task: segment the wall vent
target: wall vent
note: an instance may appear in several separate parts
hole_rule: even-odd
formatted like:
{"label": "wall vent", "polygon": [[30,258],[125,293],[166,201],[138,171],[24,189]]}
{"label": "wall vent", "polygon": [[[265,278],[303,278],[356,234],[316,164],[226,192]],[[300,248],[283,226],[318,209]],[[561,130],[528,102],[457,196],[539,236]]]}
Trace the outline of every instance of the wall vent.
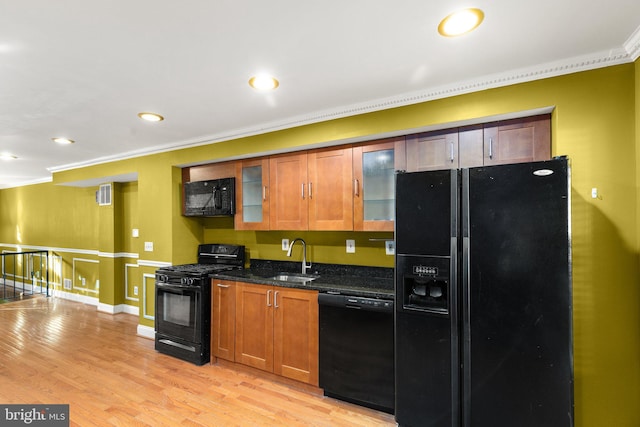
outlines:
{"label": "wall vent", "polygon": [[112,187],[110,183],[108,184],[103,184],[99,186],[99,190],[96,193],[96,199],[97,203],[101,206],[106,206],[111,205],[112,196]]}

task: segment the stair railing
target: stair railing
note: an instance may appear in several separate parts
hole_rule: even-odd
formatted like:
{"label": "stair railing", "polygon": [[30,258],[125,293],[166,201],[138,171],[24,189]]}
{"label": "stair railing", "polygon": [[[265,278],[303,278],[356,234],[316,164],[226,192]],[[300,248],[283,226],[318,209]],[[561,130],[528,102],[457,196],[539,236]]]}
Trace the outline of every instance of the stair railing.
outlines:
{"label": "stair railing", "polygon": [[0,279],[0,300],[10,301],[24,297],[39,294],[50,296],[49,271],[49,255],[48,251],[42,250],[38,251],[12,252],[5,252],[0,255],[2,261]]}

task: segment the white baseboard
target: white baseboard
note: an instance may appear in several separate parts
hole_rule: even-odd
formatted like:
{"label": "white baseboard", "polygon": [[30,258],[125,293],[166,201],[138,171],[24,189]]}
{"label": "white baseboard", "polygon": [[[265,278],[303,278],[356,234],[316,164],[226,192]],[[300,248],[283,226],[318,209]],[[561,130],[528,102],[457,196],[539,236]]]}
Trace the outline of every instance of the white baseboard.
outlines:
{"label": "white baseboard", "polygon": [[146,326],[142,325],[139,324],[137,328],[137,335],[144,337],[144,338],[155,339],[155,331],[153,327]]}
{"label": "white baseboard", "polygon": [[113,314],[124,313],[139,316],[139,307],[133,306],[126,304],[113,305],[102,303],[100,303],[98,298],[59,290],[55,290],[51,296],[82,303],[89,305],[96,306],[98,311]]}
{"label": "white baseboard", "polygon": [[55,290],[52,292],[52,296],[55,297],[82,303],[98,307],[100,303],[98,298],[79,294],[75,293],[67,292],[60,290]]}
{"label": "white baseboard", "polygon": [[98,311],[107,313],[112,314],[124,313],[139,316],[139,308],[132,306],[126,304],[112,305],[102,303],[98,303]]}

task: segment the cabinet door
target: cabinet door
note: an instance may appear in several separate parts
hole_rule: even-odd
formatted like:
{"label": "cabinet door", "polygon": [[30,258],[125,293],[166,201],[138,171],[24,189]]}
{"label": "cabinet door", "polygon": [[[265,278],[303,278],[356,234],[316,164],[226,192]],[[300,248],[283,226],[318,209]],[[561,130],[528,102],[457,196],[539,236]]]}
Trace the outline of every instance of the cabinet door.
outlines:
{"label": "cabinet door", "polygon": [[384,141],[379,141],[374,144],[365,144],[354,146],[353,151],[353,158],[354,186],[353,192],[354,208],[354,231],[394,231],[395,203],[395,171],[404,169],[405,165],[401,163],[404,152],[400,146],[404,144],[404,137]]}
{"label": "cabinet door", "polygon": [[503,121],[484,125],[484,148],[485,152],[484,163],[486,165],[529,162],[550,159],[551,151],[550,116],[545,115],[526,118]]}
{"label": "cabinet door", "polygon": [[271,157],[269,165],[269,182],[271,187],[269,213],[270,211],[270,229],[275,230],[308,230],[307,155],[303,154],[291,154]]}
{"label": "cabinet door", "polygon": [[288,378],[318,386],[319,331],[318,308],[318,292],[285,288],[274,287],[274,373]]}
{"label": "cabinet door", "polygon": [[353,187],[352,172],[352,149],[349,147],[340,149],[326,149],[310,151],[308,155],[308,176],[309,230],[353,230],[353,200],[352,191]]}
{"label": "cabinet door", "polygon": [[236,287],[236,327],[235,358],[236,362],[273,373],[273,288],[269,286],[248,284],[237,282]]}
{"label": "cabinet door", "polygon": [[269,188],[268,184],[269,180],[269,160],[266,158],[261,158],[237,162],[236,171],[236,200],[235,229],[242,230],[269,230]]}
{"label": "cabinet door", "polygon": [[458,128],[442,131],[425,133],[407,136],[406,141],[406,162],[407,172],[434,170],[451,169],[458,168]]}
{"label": "cabinet door", "polygon": [[234,361],[235,351],[235,303],[236,295],[235,282],[229,281],[212,279],[211,283],[212,289],[212,308],[211,312],[212,318],[211,323],[212,329],[211,348],[212,356],[218,357],[230,361]]}
{"label": "cabinet door", "polygon": [[458,138],[458,146],[459,150],[458,167],[465,168],[480,166],[484,166],[483,133],[483,129],[482,125],[478,125],[459,129]]}

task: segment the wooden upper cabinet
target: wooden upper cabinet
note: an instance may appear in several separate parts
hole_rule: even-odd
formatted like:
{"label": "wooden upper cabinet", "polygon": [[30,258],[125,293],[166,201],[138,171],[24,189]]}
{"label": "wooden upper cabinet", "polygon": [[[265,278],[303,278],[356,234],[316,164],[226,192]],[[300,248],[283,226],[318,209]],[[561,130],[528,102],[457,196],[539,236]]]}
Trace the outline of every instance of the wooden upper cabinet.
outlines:
{"label": "wooden upper cabinet", "polygon": [[257,158],[255,159],[246,160],[236,162],[236,213],[234,219],[235,229],[240,230],[269,230],[269,195],[269,160],[266,158]]}
{"label": "wooden upper cabinet", "polygon": [[308,193],[309,220],[308,229],[313,230],[353,230],[353,201],[352,148],[312,150],[308,153],[308,183],[307,187]]}
{"label": "wooden upper cabinet", "polygon": [[204,181],[208,180],[235,177],[235,161],[227,161],[229,162],[213,163],[188,167],[182,169],[182,179],[183,183],[188,182]]}
{"label": "wooden upper cabinet", "polygon": [[274,156],[270,158],[269,166],[270,204],[269,208],[270,218],[270,230],[353,230],[352,169],[352,154],[351,147],[338,149],[323,149],[306,152]]}
{"label": "wooden upper cabinet", "polygon": [[482,166],[484,164],[483,153],[483,129],[481,125],[460,128],[458,134],[458,168],[466,168],[478,166]]}
{"label": "wooden upper cabinet", "polygon": [[236,306],[235,302],[236,296],[235,282],[216,279],[211,279],[212,295],[211,325],[212,329],[211,340],[211,347],[212,361],[216,357],[231,361],[235,361],[235,310]]}
{"label": "wooden upper cabinet", "polygon": [[405,137],[395,138],[357,145],[353,147],[353,201],[354,213],[353,218],[355,231],[394,231],[395,205],[395,170],[406,170]]}
{"label": "wooden upper cabinet", "polygon": [[269,165],[270,203],[269,209],[270,217],[270,229],[275,230],[308,230],[308,222],[307,157],[307,153],[294,153],[270,157]]}
{"label": "wooden upper cabinet", "polygon": [[484,164],[489,165],[511,163],[519,163],[551,159],[551,146],[550,115],[543,115],[526,118],[516,119],[486,124],[484,126]]}
{"label": "wooden upper cabinet", "polygon": [[458,128],[451,130],[431,132],[406,136],[406,164],[408,172],[448,169],[454,169],[458,168]]}
{"label": "wooden upper cabinet", "polygon": [[406,160],[408,172],[462,168],[502,164],[527,162],[551,159],[550,115],[543,115],[445,130],[406,136]]}

